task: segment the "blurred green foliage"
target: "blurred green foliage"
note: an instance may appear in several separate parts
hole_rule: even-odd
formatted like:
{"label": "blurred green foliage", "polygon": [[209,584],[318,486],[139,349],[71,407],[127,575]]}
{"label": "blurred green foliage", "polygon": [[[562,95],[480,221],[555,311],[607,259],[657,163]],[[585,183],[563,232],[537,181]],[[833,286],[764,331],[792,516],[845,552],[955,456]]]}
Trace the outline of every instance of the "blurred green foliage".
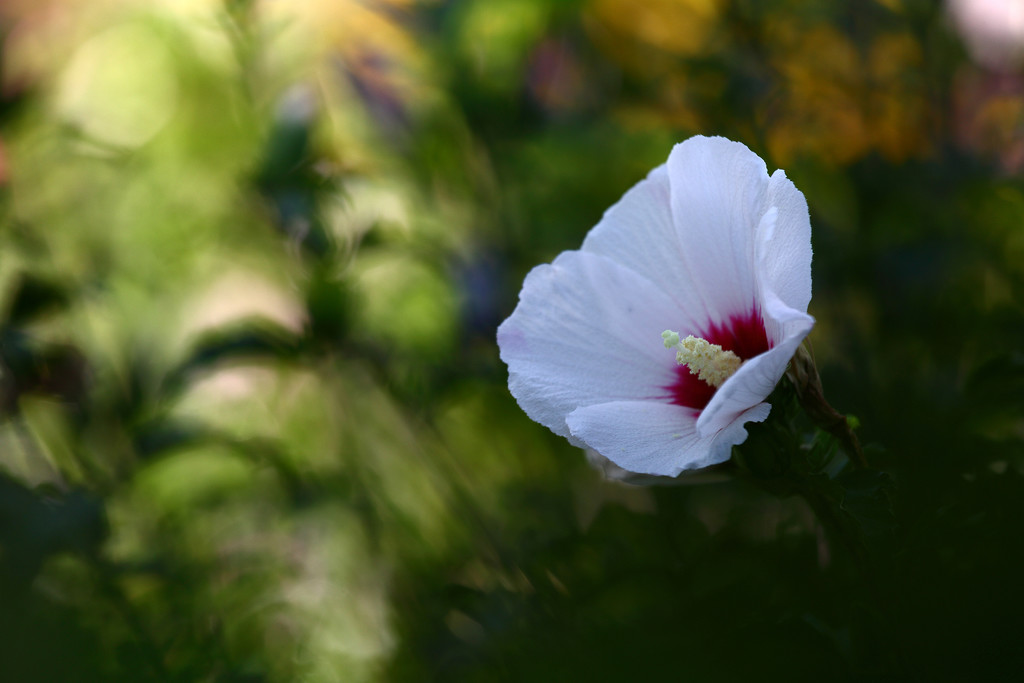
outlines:
{"label": "blurred green foliage", "polygon": [[[0,156],[0,678],[6,681],[476,681],[838,679],[1002,680],[1020,668],[1024,605],[1024,202],[1024,73],[1019,62],[972,61],[968,31],[944,5],[918,0],[836,3],[811,0],[452,0],[45,1],[3,3]],[[812,340],[831,403],[858,415],[876,473],[844,479],[838,492],[847,521],[891,535],[864,554],[838,544],[801,498],[773,496],[741,479],[703,485],[642,488],[604,481],[577,450],[526,418],[508,394],[493,335],[530,267],[572,247],[626,189],[665,159],[673,143],[697,132],[741,140],[791,177],[811,204],[815,248]],[[827,462],[832,444],[807,443],[809,462]]]}

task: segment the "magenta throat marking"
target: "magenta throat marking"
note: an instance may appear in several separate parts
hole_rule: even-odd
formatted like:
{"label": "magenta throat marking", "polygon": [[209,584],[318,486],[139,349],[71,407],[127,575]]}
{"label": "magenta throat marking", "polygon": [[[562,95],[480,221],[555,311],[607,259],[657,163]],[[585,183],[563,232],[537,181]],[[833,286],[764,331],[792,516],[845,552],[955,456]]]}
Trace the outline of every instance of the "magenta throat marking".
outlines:
{"label": "magenta throat marking", "polygon": [[[768,341],[763,318],[756,309],[746,314],[733,316],[721,323],[712,325],[701,334],[689,331],[683,334],[693,334],[734,353],[744,361],[767,351],[771,346]],[[675,367],[676,377],[675,382],[663,388],[669,393],[666,397],[673,404],[694,409],[700,411],[708,404],[717,389],[692,374],[687,366],[679,365]]]}

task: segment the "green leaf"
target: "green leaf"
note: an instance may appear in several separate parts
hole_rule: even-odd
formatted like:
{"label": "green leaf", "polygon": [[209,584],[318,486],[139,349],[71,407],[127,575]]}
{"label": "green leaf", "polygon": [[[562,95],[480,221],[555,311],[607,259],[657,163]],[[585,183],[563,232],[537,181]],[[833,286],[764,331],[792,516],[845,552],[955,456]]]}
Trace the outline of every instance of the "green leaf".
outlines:
{"label": "green leaf", "polygon": [[302,340],[291,331],[263,318],[250,318],[229,326],[212,330],[199,337],[186,360],[169,373],[165,379],[163,389],[165,394],[175,394],[186,386],[192,374],[232,361],[257,359],[290,361],[298,356],[302,347]]}
{"label": "green leaf", "polygon": [[843,492],[840,508],[847,516],[853,520],[866,539],[882,539],[892,537],[896,529],[896,520],[892,506],[891,493],[894,487],[894,482],[888,473],[876,470],[854,469],[840,474],[835,480]]}

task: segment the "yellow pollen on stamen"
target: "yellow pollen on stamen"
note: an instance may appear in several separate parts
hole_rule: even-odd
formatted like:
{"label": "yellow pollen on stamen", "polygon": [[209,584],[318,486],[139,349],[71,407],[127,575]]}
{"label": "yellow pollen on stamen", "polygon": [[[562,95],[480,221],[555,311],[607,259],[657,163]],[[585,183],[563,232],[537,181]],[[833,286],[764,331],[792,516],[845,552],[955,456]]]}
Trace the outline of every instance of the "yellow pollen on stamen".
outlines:
{"label": "yellow pollen on stamen", "polygon": [[687,366],[692,374],[713,387],[718,387],[728,379],[741,365],[742,359],[734,353],[704,339],[690,335],[682,340],[677,332],[667,330],[661,334],[665,347],[669,349],[676,349],[676,360],[678,364]]}

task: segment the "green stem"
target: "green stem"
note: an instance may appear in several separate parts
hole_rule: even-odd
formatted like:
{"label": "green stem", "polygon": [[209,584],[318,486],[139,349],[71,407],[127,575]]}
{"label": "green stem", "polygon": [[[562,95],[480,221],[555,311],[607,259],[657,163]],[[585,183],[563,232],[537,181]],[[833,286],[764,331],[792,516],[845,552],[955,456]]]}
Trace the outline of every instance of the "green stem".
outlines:
{"label": "green stem", "polygon": [[835,437],[840,443],[854,465],[860,468],[867,468],[868,464],[855,434],[847,417],[837,411],[825,400],[820,378],[809,346],[805,344],[800,347],[793,357],[787,370],[787,375],[793,384],[802,407],[815,424]]}

